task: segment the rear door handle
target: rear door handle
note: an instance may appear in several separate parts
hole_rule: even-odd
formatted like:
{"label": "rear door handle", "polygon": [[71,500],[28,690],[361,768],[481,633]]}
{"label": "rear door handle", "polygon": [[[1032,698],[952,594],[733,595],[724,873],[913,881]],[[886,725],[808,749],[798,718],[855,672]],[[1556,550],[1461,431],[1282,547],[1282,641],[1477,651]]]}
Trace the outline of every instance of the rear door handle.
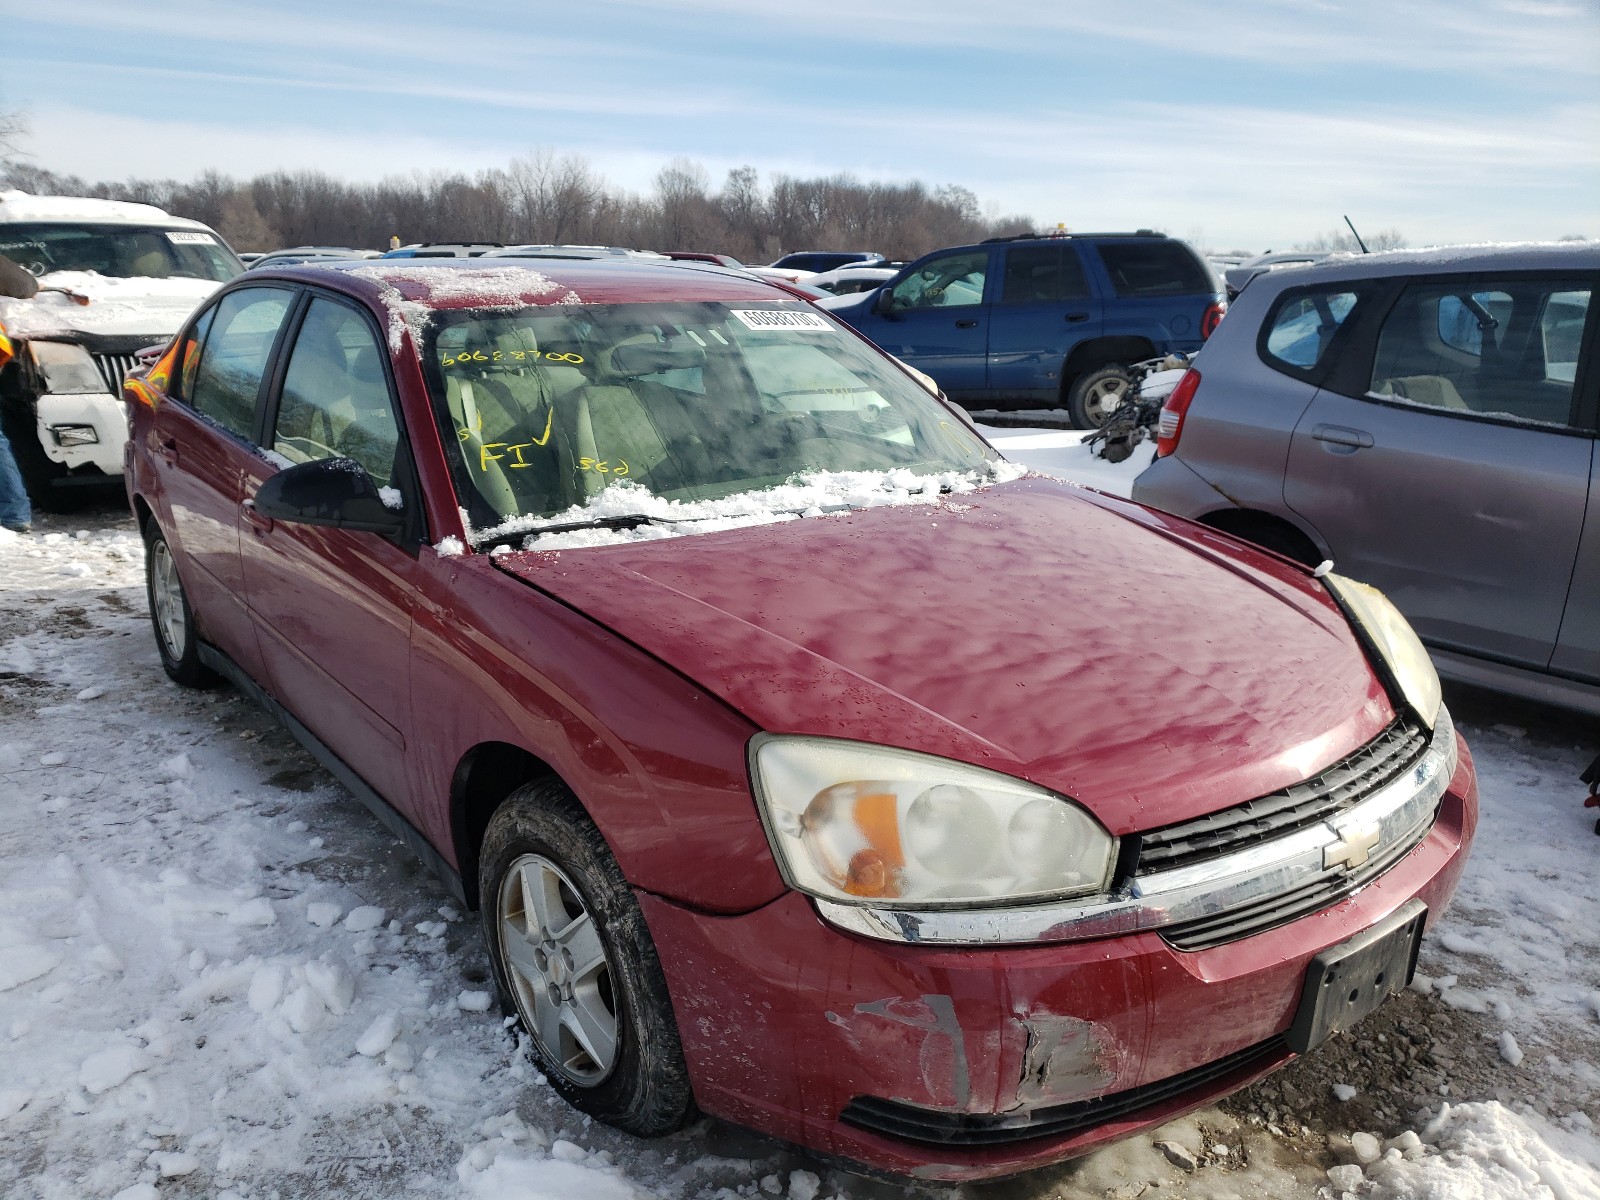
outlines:
{"label": "rear door handle", "polygon": [[1071,312],[1066,314],[1064,319],[1070,323],[1078,323],[1089,320],[1091,314],[1087,312]]}
{"label": "rear door handle", "polygon": [[963,318],[955,321],[956,328],[971,328],[978,325],[978,320],[973,318]]}
{"label": "rear door handle", "polygon": [[175,465],[178,461],[179,455],[178,442],[173,438],[160,438],[157,444],[156,452],[159,457],[169,464]]}
{"label": "rear door handle", "polygon": [[1374,443],[1372,435],[1364,431],[1343,427],[1322,424],[1314,427],[1311,435],[1314,439],[1353,449],[1373,447]]}

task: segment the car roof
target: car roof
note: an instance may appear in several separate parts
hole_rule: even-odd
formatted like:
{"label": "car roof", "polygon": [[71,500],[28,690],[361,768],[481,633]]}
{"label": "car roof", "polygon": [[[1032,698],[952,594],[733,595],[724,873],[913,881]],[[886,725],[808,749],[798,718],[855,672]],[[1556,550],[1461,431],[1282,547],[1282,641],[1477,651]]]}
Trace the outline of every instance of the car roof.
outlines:
{"label": "car roof", "polygon": [[252,280],[276,277],[336,287],[384,309],[396,299],[438,309],[557,304],[795,300],[793,292],[739,271],[702,264],[606,259],[560,259],[472,258],[468,259],[388,259],[323,261],[250,272]]}
{"label": "car roof", "polygon": [[1383,251],[1367,254],[1342,253],[1315,263],[1288,266],[1256,275],[1250,282],[1265,278],[1289,286],[1317,281],[1436,274],[1473,271],[1503,271],[1563,269],[1586,270],[1600,269],[1600,241],[1577,242],[1507,243],[1449,246],[1410,250]]}
{"label": "car roof", "polygon": [[151,225],[174,229],[210,231],[202,222],[174,216],[153,205],[95,198],[36,195],[17,190],[0,190],[0,224],[19,223],[63,223]]}

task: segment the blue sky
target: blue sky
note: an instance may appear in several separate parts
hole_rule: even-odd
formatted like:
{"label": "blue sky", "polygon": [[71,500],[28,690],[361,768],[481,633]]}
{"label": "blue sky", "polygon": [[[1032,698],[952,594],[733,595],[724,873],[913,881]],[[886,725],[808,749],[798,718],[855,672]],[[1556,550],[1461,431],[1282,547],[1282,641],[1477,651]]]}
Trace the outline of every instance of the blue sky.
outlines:
{"label": "blue sky", "polygon": [[99,179],[311,167],[354,178],[494,166],[537,149],[584,155],[612,184],[643,192],[659,166],[680,155],[700,161],[715,180],[745,162],[761,171],[955,183],[971,188],[989,208],[1075,229],[1157,227],[1217,249],[1281,247],[1339,226],[1345,212],[1363,229],[1399,228],[1413,244],[1600,235],[1600,0],[1211,0],[1142,0],[1049,4],[1033,0],[813,0],[785,5],[738,0],[607,0],[523,6],[454,2],[120,0],[0,0],[0,107],[23,109],[32,130],[22,146],[38,164]]}

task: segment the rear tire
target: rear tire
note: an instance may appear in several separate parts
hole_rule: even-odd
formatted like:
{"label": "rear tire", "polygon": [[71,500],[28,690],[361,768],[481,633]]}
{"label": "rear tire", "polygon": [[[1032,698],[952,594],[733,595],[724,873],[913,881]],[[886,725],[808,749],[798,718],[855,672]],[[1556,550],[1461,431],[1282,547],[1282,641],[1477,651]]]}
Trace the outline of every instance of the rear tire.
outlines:
{"label": "rear tire", "polygon": [[577,1109],[637,1136],[656,1137],[681,1128],[693,1113],[693,1101],[679,1036],[659,959],[638,904],[603,837],[571,792],[557,780],[544,780],[514,791],[489,820],[479,858],[480,915],[501,1003],[528,1035],[535,1059],[553,1087]]}
{"label": "rear tire", "polygon": [[1082,375],[1075,380],[1069,389],[1067,406],[1074,425],[1081,429],[1096,429],[1102,427],[1111,414],[1122,402],[1132,384],[1132,377],[1124,367],[1118,364],[1108,364]]}
{"label": "rear tire", "polygon": [[175,558],[164,535],[152,518],[145,526],[147,595],[154,634],[163,669],[174,682],[188,688],[206,688],[214,685],[219,678],[200,662],[199,643],[192,611],[177,571]]}

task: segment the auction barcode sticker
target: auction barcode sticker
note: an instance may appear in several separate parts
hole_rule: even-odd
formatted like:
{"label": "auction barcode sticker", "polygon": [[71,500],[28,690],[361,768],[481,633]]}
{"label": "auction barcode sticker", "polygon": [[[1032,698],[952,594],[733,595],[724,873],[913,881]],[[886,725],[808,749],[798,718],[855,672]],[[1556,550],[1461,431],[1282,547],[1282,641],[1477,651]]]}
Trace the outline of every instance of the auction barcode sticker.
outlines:
{"label": "auction barcode sticker", "polygon": [[771,310],[730,310],[732,314],[749,328],[756,331],[787,330],[832,332],[832,327],[819,314],[799,311]]}
{"label": "auction barcode sticker", "polygon": [[215,240],[211,234],[203,232],[177,231],[167,231],[166,236],[171,243],[176,244],[215,245]]}

